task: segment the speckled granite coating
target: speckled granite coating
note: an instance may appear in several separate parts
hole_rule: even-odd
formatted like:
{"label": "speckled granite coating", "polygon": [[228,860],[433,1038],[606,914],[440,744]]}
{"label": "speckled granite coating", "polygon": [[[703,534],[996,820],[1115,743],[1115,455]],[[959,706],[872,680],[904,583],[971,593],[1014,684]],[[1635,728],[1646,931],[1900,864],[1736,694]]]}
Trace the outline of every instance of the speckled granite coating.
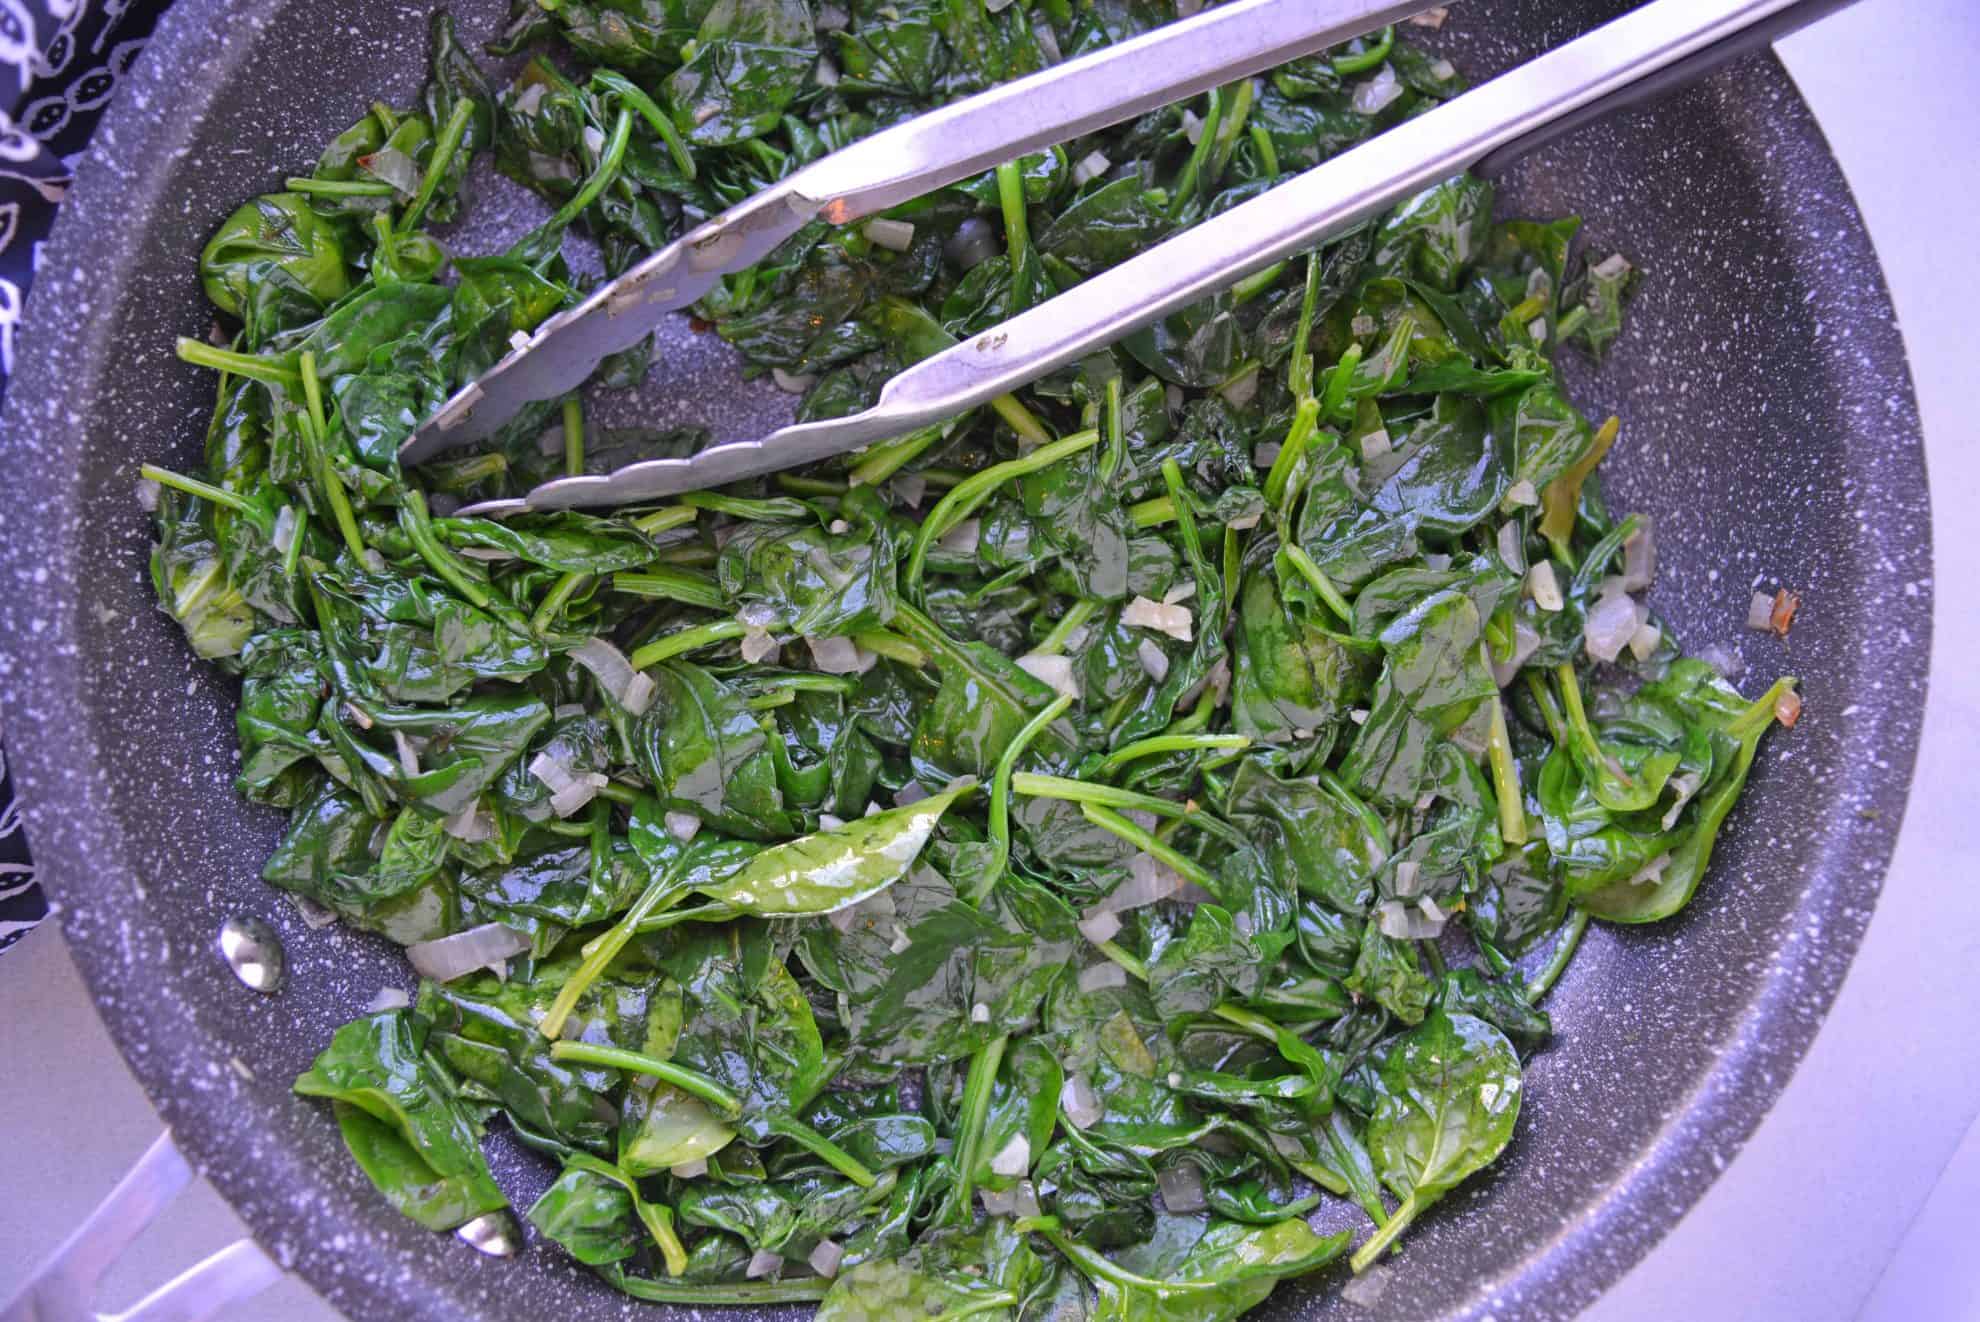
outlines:
{"label": "speckled granite coating", "polygon": [[[1932,591],[1924,466],[1903,349],[1870,247],[1840,175],[1800,100],[1772,58],[1745,62],[1657,110],[1603,125],[1518,166],[1504,183],[1508,211],[1584,213],[1593,243],[1622,250],[1647,271],[1627,332],[1608,366],[1574,381],[1583,408],[1625,419],[1609,472],[1612,502],[1654,515],[1663,564],[1653,602],[1690,643],[1730,642],[1750,664],[1749,688],[1785,669],[1803,677],[1808,707],[1795,733],[1771,738],[1697,901],[1676,920],[1640,931],[1598,927],[1550,1002],[1559,1034],[1531,1065],[1520,1131],[1502,1163],[1426,1217],[1382,1276],[1340,1299],[1344,1269],[1280,1292],[1260,1315],[1273,1318],[1565,1317],[1625,1271],[1722,1170],[1791,1073],[1836,991],[1874,905],[1904,804],[1923,695]],[[498,1262],[406,1223],[370,1191],[320,1111],[287,1088],[334,1026],[410,975],[393,950],[337,928],[314,932],[255,877],[281,818],[233,800],[232,686],[190,658],[171,623],[152,609],[144,565],[149,533],[131,495],[139,460],[195,463],[212,383],[171,356],[171,336],[208,325],[192,262],[209,229],[240,199],[302,166],[381,89],[403,101],[419,83],[424,6],[368,1],[329,8],[278,0],[180,0],[95,144],[29,307],[23,367],[0,432],[0,690],[37,850],[105,1019],[181,1142],[276,1255],[352,1316],[432,1319],[661,1317],[668,1311],[620,1299],[550,1251]],[[1618,5],[1527,0],[1457,11],[1440,39],[1476,75],[1559,41]],[[673,420],[720,407],[725,434],[786,406],[760,389],[733,385],[719,348],[702,336],[667,349]],[[292,959],[289,990],[262,998],[233,980],[211,945],[222,918],[259,912],[282,930]],[[1742,628],[1749,591],[1779,582],[1806,597],[1792,638],[1784,644]],[[534,1157],[498,1142],[498,1178],[524,1204],[546,1177]],[[462,5],[470,34],[496,21],[497,3]]]}

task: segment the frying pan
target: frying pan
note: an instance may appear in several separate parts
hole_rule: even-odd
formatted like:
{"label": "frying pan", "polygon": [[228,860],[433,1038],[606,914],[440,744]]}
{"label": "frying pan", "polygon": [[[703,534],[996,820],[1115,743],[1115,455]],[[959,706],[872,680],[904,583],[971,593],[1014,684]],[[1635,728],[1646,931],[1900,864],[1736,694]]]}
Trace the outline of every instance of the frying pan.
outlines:
{"label": "frying pan", "polygon": [[[1605,367],[1569,366],[1577,402],[1626,421],[1607,473],[1612,504],[1653,515],[1664,562],[1652,603],[1691,645],[1727,644],[1759,678],[1800,675],[1808,704],[1797,730],[1770,738],[1697,900],[1676,919],[1641,930],[1598,926],[1550,1001],[1558,1034],[1531,1063],[1520,1130],[1503,1160],[1426,1216],[1374,1290],[1343,1300],[1341,1269],[1275,1293],[1263,1319],[1568,1317],[1623,1274],[1696,1199],[1764,1115],[1815,1033],[1868,923],[1899,826],[1919,732],[1931,615],[1929,509],[1919,428],[1900,337],[1869,241],[1833,158],[1777,60],[1750,57],[1656,107],[1606,121],[1523,160],[1500,181],[1504,213],[1586,215],[1593,244],[1623,252],[1647,272],[1625,335]],[[0,442],[0,695],[37,852],[105,1021],[178,1140],[275,1257],[353,1317],[648,1317],[543,1243],[499,1261],[392,1213],[352,1165],[326,1115],[288,1087],[337,1025],[410,976],[394,948],[337,926],[314,932],[256,876],[282,819],[233,798],[232,684],[190,657],[174,627],[153,609],[144,565],[151,534],[132,492],[139,461],[196,465],[212,381],[173,358],[170,337],[209,326],[194,262],[207,233],[240,200],[301,167],[375,95],[407,101],[422,76],[424,5],[400,0],[179,0],[101,131],[43,263]],[[700,416],[723,438],[781,420],[789,402],[740,382],[719,343],[671,330],[639,410],[656,422]],[[1622,11],[1616,0],[1501,0],[1458,7],[1436,41],[1469,75],[1485,77]],[[214,952],[217,925],[244,912],[274,923],[291,956],[287,990],[264,997],[241,986]],[[1747,596],[1781,583],[1805,598],[1790,640],[1744,631]],[[550,1174],[501,1132],[491,1141],[498,1180],[525,1207]],[[492,32],[501,0],[463,0],[455,9],[468,36]]]}

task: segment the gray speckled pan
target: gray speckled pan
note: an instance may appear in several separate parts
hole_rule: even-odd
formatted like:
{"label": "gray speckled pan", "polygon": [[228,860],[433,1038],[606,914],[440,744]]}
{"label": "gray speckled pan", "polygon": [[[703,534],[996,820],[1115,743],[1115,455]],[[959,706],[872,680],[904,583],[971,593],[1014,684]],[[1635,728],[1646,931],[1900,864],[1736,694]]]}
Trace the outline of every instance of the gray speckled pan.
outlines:
{"label": "gray speckled pan", "polygon": [[[1785,670],[1803,677],[1808,705],[1798,730],[1770,740],[1699,898],[1680,918],[1645,930],[1598,928],[1552,1000],[1558,1037],[1532,1064],[1520,1132],[1502,1164],[1429,1215],[1381,1277],[1342,1301],[1343,1270],[1281,1291],[1262,1314],[1274,1318],[1565,1317],[1613,1282],[1696,1200],[1767,1110],[1819,1026],[1873,909],[1905,801],[1923,699],[1931,604],[1927,495],[1918,424],[1900,338],[1874,255],[1835,163],[1778,62],[1751,58],[1657,109],[1601,125],[1524,162],[1504,182],[1511,211],[1585,214],[1594,242],[1626,252],[1648,272],[1625,339],[1608,366],[1575,382],[1584,409],[1625,419],[1609,471],[1612,502],[1654,515],[1664,563],[1654,603],[1692,644],[1732,643],[1759,681]],[[35,845],[105,1019],[182,1144],[276,1255],[354,1317],[595,1319],[641,1312],[547,1250],[500,1262],[402,1220],[368,1189],[320,1108],[287,1089],[334,1026],[410,975],[390,947],[336,928],[312,932],[256,875],[280,821],[233,799],[232,686],[190,658],[174,627],[153,609],[144,566],[150,535],[132,494],[139,461],[195,465],[213,383],[173,358],[171,338],[209,325],[193,264],[208,230],[244,196],[273,187],[382,91],[404,100],[419,83],[426,6],[382,0],[179,0],[100,134],[40,273],[0,450],[0,696]],[[1499,0],[1460,7],[1440,39],[1474,77],[1558,42],[1621,8],[1611,0]],[[738,383],[720,347],[683,332],[665,352],[653,410],[671,419],[719,407],[718,430],[734,433],[786,406]],[[237,911],[262,913],[283,932],[294,963],[289,990],[269,999],[243,989],[213,953],[216,925]],[[1743,630],[1750,590],[1779,583],[1806,599],[1789,642]],[[532,1158],[498,1139],[498,1174],[522,1203],[546,1177]],[[490,30],[499,2],[462,5],[468,32]]]}

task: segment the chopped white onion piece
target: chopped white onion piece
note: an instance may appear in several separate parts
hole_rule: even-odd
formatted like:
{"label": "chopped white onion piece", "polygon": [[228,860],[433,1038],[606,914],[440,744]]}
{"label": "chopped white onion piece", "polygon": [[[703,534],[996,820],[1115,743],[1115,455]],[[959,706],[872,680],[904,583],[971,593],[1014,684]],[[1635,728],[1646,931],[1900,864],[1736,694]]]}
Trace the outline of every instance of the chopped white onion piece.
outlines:
{"label": "chopped white onion piece", "polygon": [[485,563],[505,563],[519,559],[513,553],[496,548],[472,547],[457,548],[456,553],[466,558]]}
{"label": "chopped white onion piece", "polygon": [[844,637],[817,638],[806,636],[805,641],[811,653],[814,664],[819,671],[829,674],[860,674],[872,669],[878,659],[877,655],[857,646],[852,639]]}
{"label": "chopped white onion piece", "polygon": [[318,930],[334,924],[339,920],[335,911],[301,894],[290,893],[289,898],[307,927],[313,930]]}
{"label": "chopped white onion piece", "polygon": [[1663,830],[1673,830],[1684,807],[1703,785],[1703,777],[1695,772],[1681,772],[1669,778],[1668,787],[1676,798],[1662,819]]}
{"label": "chopped white onion piece", "polygon": [[972,555],[976,552],[980,540],[981,524],[979,519],[971,518],[960,521],[934,543],[938,548],[957,554]]}
{"label": "chopped white onion piece", "polygon": [[1511,655],[1503,662],[1492,660],[1491,665],[1494,680],[1498,687],[1505,688],[1538,648],[1542,640],[1539,634],[1522,619],[1516,619],[1514,627],[1514,646]]}
{"label": "chopped white onion piece", "polygon": [[1604,279],[1615,279],[1629,272],[1632,268],[1631,264],[1621,253],[1614,253],[1591,268],[1593,274]]}
{"label": "chopped white onion piece", "polygon": [[1359,444],[1364,461],[1372,461],[1392,452],[1391,438],[1385,428],[1378,428],[1361,436]]}
{"label": "chopped white onion piece", "polygon": [[499,966],[511,956],[529,950],[530,942],[527,937],[500,923],[487,923],[445,937],[408,946],[405,953],[412,966],[421,976],[444,983],[484,967]]}
{"label": "chopped white onion piece", "polygon": [[549,91],[548,83],[533,82],[516,96],[512,104],[515,111],[526,116],[533,116],[544,97]]}
{"label": "chopped white onion piece", "polygon": [[1423,556],[1426,567],[1437,572],[1442,572],[1449,569],[1452,563],[1452,558],[1449,554],[1437,553],[1430,553]]}
{"label": "chopped white onion piece", "polygon": [[988,1024],[991,1019],[991,1011],[989,1006],[982,1002],[977,1002],[972,1006],[971,1015],[971,1022],[979,1024]]}
{"label": "chopped white onion piece", "polygon": [[1696,654],[1697,658],[1710,666],[1724,678],[1731,680],[1739,678],[1746,670],[1745,663],[1735,650],[1725,643],[1715,642],[1704,647]]}
{"label": "chopped white onion piece", "polygon": [[913,944],[909,934],[896,922],[893,926],[894,935],[889,947],[891,952],[897,955],[903,953]]}
{"label": "chopped white onion piece", "polygon": [[1218,387],[1218,392],[1233,408],[1242,408],[1249,404],[1256,395],[1260,377],[1258,366],[1254,365],[1247,370]]}
{"label": "chopped white onion piece", "polygon": [[1378,114],[1402,95],[1404,90],[1391,65],[1384,63],[1374,76],[1356,86],[1352,100],[1353,109],[1362,115],[1371,116]]}
{"label": "chopped white onion piece", "polygon": [[1142,639],[1137,646],[1137,658],[1142,667],[1154,682],[1159,684],[1166,678],[1170,665],[1168,657],[1156,643],[1149,639]]}
{"label": "chopped white onion piece", "polygon": [[1233,917],[1233,928],[1237,935],[1244,938],[1249,938],[1254,934],[1255,928],[1254,921],[1249,913],[1239,912]]}
{"label": "chopped white onion piece", "polygon": [[1066,1119],[1073,1127],[1083,1130],[1089,1128],[1103,1116],[1104,1109],[1086,1079],[1078,1073],[1068,1073],[1061,1088],[1060,1105]]}
{"label": "chopped white onion piece", "polygon": [[423,172],[410,156],[396,148],[388,146],[359,159],[359,164],[377,178],[391,185],[395,191],[409,198],[416,194],[420,186]]}
{"label": "chopped white onion piece", "polygon": [[834,831],[843,828],[846,824],[845,820],[834,814],[821,812],[819,818],[819,828],[823,831]]}
{"label": "chopped white onion piece", "polygon": [[917,474],[898,474],[891,480],[891,491],[910,508],[919,508],[925,497],[927,490],[927,481],[924,475]]}
{"label": "chopped white onion piece", "polygon": [[1746,622],[1748,628],[1760,632],[1771,632],[1774,600],[1772,595],[1755,591],[1750,598],[1749,611]]}
{"label": "chopped white onion piece", "polygon": [[775,638],[766,631],[756,630],[748,630],[740,641],[740,651],[743,661],[748,664],[757,664],[774,655],[779,651],[780,645]]}
{"label": "chopped white onion piece", "polygon": [[278,554],[286,555],[292,547],[297,529],[297,513],[293,506],[285,504],[278,511],[271,534],[271,545]]}
{"label": "chopped white onion piece", "polygon": [[1166,409],[1172,414],[1181,412],[1185,401],[1184,391],[1178,386],[1171,384],[1165,388],[1164,396]]}
{"label": "chopped white onion piece", "polygon": [[1077,701],[1081,694],[1071,658],[1060,655],[1043,655],[1032,653],[1016,658],[1016,664],[1024,671],[1048,685],[1058,693]]}
{"label": "chopped white onion piece", "polygon": [[1376,907],[1375,914],[1380,932],[1394,939],[1405,940],[1431,939],[1441,935],[1444,922],[1431,920],[1416,907],[1397,900],[1385,900]]}
{"label": "chopped white onion piece", "polygon": [[1006,1177],[1013,1177],[1025,1175],[1030,1167],[1031,1154],[1028,1138],[1022,1131],[1013,1136],[1000,1151],[991,1158],[990,1167],[993,1174]]}
{"label": "chopped white onion piece", "polygon": [[1550,612],[1557,612],[1564,609],[1565,601],[1551,561],[1540,561],[1530,568],[1526,577],[1526,590],[1541,609]]}
{"label": "chopped white onion piece", "polygon": [[1448,6],[1435,6],[1413,16],[1407,20],[1412,25],[1434,30],[1440,29],[1448,16]]}
{"label": "chopped white onion piece", "polygon": [[1293,1136],[1277,1133],[1270,1133],[1269,1138],[1273,1147],[1281,1155],[1293,1160],[1305,1160],[1308,1156],[1306,1146]]}
{"label": "chopped white onion piece", "polygon": [[1182,642],[1193,642],[1193,615],[1186,607],[1156,602],[1144,596],[1136,595],[1123,610],[1120,619],[1124,626],[1149,628],[1166,634]]}
{"label": "chopped white onion piece", "polygon": [[1193,145],[1199,144],[1204,125],[1202,119],[1189,109],[1184,109],[1182,117],[1182,124],[1187,140]]}
{"label": "chopped white onion piece", "polygon": [[1628,642],[1628,648],[1637,661],[1647,661],[1655,652],[1661,643],[1662,635],[1660,627],[1653,623],[1645,622],[1633,633]]}
{"label": "chopped white onion piece", "polygon": [[515,352],[523,352],[529,349],[531,342],[531,336],[526,332],[518,330],[512,332],[508,342],[511,350]]}
{"label": "chopped white onion piece", "polygon": [[1107,989],[1125,986],[1127,979],[1125,970],[1110,961],[1093,965],[1081,971],[1077,979],[1078,991],[1088,994]]}
{"label": "chopped white onion piece", "polygon": [[663,815],[663,823],[668,832],[682,844],[691,841],[702,827],[701,819],[695,813],[667,811]]}
{"label": "chopped white onion piece", "polygon": [[585,714],[586,708],[581,703],[566,703],[558,705],[552,709],[552,720],[559,722],[581,717]]}
{"label": "chopped white onion piece", "polygon": [[1357,314],[1351,319],[1350,326],[1351,335],[1358,340],[1372,337],[1378,329],[1378,324],[1374,317],[1366,314]]}
{"label": "chopped white onion piece", "polygon": [[1202,1210],[1207,1207],[1206,1193],[1200,1172],[1194,1164],[1185,1161],[1161,1170],[1158,1174],[1158,1183],[1165,1208],[1173,1215]]}
{"label": "chopped white onion piece", "polygon": [[1162,599],[1164,605],[1176,605],[1187,601],[1194,597],[1197,587],[1193,578],[1167,590]]}
{"label": "chopped white onion piece", "polygon": [[602,157],[606,139],[604,133],[597,126],[587,125],[582,132],[582,139],[588,152],[594,159]]}
{"label": "chopped white onion piece", "polygon": [[807,1260],[812,1269],[820,1276],[828,1279],[836,1276],[845,1251],[841,1245],[830,1239],[822,1239],[814,1248]]}
{"label": "chopped white onion piece", "polygon": [[1589,656],[1601,662],[1614,662],[1644,622],[1640,607],[1634,599],[1626,595],[1601,597],[1588,611],[1584,627],[1584,646]]}
{"label": "chopped white onion piece", "polygon": [[1795,689],[1787,689],[1776,699],[1773,710],[1776,720],[1785,728],[1791,728],[1797,723],[1804,703]]}
{"label": "chopped white onion piece", "polygon": [[391,1010],[405,1008],[411,1004],[410,996],[404,989],[396,987],[381,987],[370,1000],[366,1010],[366,1014],[375,1014]]}
{"label": "chopped white onion piece", "polygon": [[1369,709],[1356,708],[1349,711],[1349,719],[1358,726],[1365,724],[1369,717],[1370,713]]}
{"label": "chopped white onion piece", "polygon": [[708,1161],[704,1156],[670,1167],[670,1174],[679,1179],[686,1180],[696,1179],[706,1175],[709,1169]]}
{"label": "chopped white onion piece", "polygon": [[161,491],[160,483],[147,478],[142,478],[136,484],[136,499],[141,508],[147,512],[154,512],[157,507]]}
{"label": "chopped white onion piece", "polygon": [[1652,859],[1628,879],[1628,885],[1654,885],[1659,883],[1672,860],[1672,856],[1668,851]]}
{"label": "chopped white onion piece", "polygon": [[634,670],[625,654],[609,641],[601,637],[591,637],[571,650],[570,657],[593,674],[603,691],[632,715],[642,715],[651,705],[656,689],[652,680],[640,672]]}
{"label": "chopped white onion piece", "polygon": [[1441,924],[1447,921],[1449,915],[1440,908],[1432,896],[1425,895],[1418,900],[1417,907],[1424,917],[1434,922]]}
{"label": "chopped white onion piece", "polygon": [[773,366],[771,374],[775,385],[786,394],[802,395],[814,385],[817,378],[812,374],[791,373]]}
{"label": "chopped white onion piece", "polygon": [[1622,577],[1625,588],[1634,592],[1651,587],[1656,567],[1656,550],[1652,526],[1646,522],[1637,533],[1624,542],[1624,565]]}
{"label": "chopped white onion piece", "polygon": [[1448,81],[1456,76],[1456,67],[1447,59],[1440,58],[1432,63],[1429,67],[1430,72],[1437,81]]}
{"label": "chopped white onion piece", "polygon": [[1096,945],[1113,939],[1120,932],[1122,923],[1114,911],[1100,909],[1096,907],[1080,919],[1077,925],[1084,936]]}
{"label": "chopped white onion piece", "polygon": [[574,777],[572,783],[552,794],[549,804],[554,814],[560,818],[567,818],[588,805],[609,782],[608,778],[600,773],[590,772]]}
{"label": "chopped white onion piece", "polygon": [[478,801],[469,803],[456,814],[443,822],[443,830],[450,836],[468,843],[475,843],[492,838],[495,832],[495,822],[492,814],[481,810]]}
{"label": "chopped white onion piece", "polygon": [[1508,571],[1517,574],[1524,574],[1526,567],[1523,539],[1520,527],[1516,520],[1509,520],[1500,527],[1497,536],[1497,548],[1500,560]]}
{"label": "chopped white onion piece", "polygon": [[536,755],[527,768],[529,773],[556,794],[576,782],[569,766],[559,758],[546,750]]}
{"label": "chopped white onion piece", "polygon": [[1529,337],[1537,344],[1544,343],[1547,337],[1547,324],[1544,317],[1536,317],[1528,323],[1527,330]]}
{"label": "chopped white onion piece", "polygon": [[393,733],[396,755],[401,771],[409,779],[418,777],[421,773],[417,751],[410,740],[403,732],[396,729]]}
{"label": "chopped white onion piece", "polygon": [[895,806],[904,807],[930,797],[930,791],[917,782],[909,782],[893,795]]}
{"label": "chopped white onion piece", "polygon": [[863,228],[864,236],[877,246],[896,252],[907,252],[912,245],[915,235],[915,227],[912,223],[880,218],[867,221]]}
{"label": "chopped white onion piece", "polygon": [[1076,186],[1082,186],[1094,179],[1105,175],[1111,168],[1112,162],[1098,150],[1091,152],[1080,161],[1073,171],[1073,179]]}
{"label": "chopped white onion piece", "polygon": [[1522,479],[1510,485],[1505,496],[1505,503],[1517,506],[1535,506],[1539,504],[1539,495],[1533,483],[1527,479]]}
{"label": "chopped white onion piece", "polygon": [[[1415,896],[1420,888],[1420,864],[1412,860],[1402,860],[1397,862],[1394,870],[1392,886],[1395,896],[1402,898],[1410,898]],[[1419,803],[1419,808],[1426,806]]]}
{"label": "chopped white onion piece", "polygon": [[1274,466],[1283,448],[1281,442],[1269,441],[1260,443],[1254,447],[1252,461],[1255,468],[1269,470]]}
{"label": "chopped white onion piece", "polygon": [[1598,600],[1613,597],[1627,595],[1628,591],[1622,576],[1618,574],[1611,574],[1603,577],[1596,585],[1596,596]]}
{"label": "chopped white onion piece", "polygon": [[782,1266],[784,1260],[780,1255],[759,1250],[752,1255],[746,1269],[746,1278],[751,1279],[759,1279],[776,1273]]}

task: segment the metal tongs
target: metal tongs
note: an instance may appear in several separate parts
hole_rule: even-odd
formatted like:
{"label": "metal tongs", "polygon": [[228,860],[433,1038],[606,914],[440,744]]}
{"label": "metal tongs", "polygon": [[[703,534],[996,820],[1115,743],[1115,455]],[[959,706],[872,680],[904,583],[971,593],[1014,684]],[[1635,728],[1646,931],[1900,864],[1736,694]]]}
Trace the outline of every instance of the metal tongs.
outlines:
{"label": "metal tongs", "polygon": [[[758,440],[718,443],[690,457],[639,461],[606,475],[570,476],[543,483],[519,499],[487,502],[461,511],[487,515],[640,502],[775,472],[906,434],[984,404],[1468,169],[1491,169],[1604,113],[1656,95],[1843,6],[1850,0],[1652,0],[1638,9],[1416,117],[895,376],[863,413],[783,427]],[[1352,38],[1423,9],[1423,0],[1234,0],[1191,18],[922,115],[827,156],[700,226],[545,323],[490,370],[443,405],[401,448],[405,464],[486,438],[528,403],[579,387],[605,356],[637,344],[669,313],[695,304],[721,277],[755,264],[815,217],[845,225],[1021,155],[1066,141]]]}

